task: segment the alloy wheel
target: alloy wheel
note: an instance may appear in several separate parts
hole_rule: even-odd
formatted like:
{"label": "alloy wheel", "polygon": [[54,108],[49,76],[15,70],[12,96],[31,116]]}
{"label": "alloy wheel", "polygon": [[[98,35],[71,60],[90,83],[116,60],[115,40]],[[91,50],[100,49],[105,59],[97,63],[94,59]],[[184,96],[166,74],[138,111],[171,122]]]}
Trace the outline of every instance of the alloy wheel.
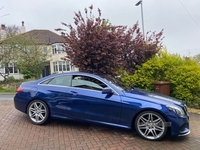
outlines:
{"label": "alloy wheel", "polygon": [[155,112],[151,111],[146,111],[140,114],[139,114],[136,120],[135,125],[136,129],[140,136],[144,138],[144,139],[153,140],[158,140],[162,139],[165,135],[167,130],[165,123],[165,119],[159,114]]}
{"label": "alloy wheel", "polygon": [[43,124],[47,121],[49,114],[48,108],[46,104],[43,102],[39,100],[34,100],[36,101],[31,102],[28,107],[28,115],[30,120],[35,124]]}

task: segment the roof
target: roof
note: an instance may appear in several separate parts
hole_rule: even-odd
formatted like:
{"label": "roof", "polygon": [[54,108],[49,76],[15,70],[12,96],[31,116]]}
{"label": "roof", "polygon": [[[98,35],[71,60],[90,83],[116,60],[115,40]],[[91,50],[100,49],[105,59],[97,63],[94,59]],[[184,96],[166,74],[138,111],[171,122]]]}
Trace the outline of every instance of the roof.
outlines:
{"label": "roof", "polygon": [[49,30],[33,30],[29,31],[23,34],[23,35],[27,35],[31,37],[33,39],[35,39],[38,44],[46,44],[46,45],[50,44],[59,43],[63,43],[65,42],[64,38],[57,34]]}

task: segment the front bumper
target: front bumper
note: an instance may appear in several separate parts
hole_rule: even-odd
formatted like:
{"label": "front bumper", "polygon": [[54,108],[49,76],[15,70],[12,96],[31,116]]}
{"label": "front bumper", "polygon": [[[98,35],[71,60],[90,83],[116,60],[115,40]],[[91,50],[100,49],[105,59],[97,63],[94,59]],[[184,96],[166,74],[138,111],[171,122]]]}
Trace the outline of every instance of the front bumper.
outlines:
{"label": "front bumper", "polygon": [[190,130],[184,134],[178,135],[181,136],[185,136],[189,134],[190,134]]}
{"label": "front bumper", "polygon": [[170,119],[171,125],[171,135],[174,136],[185,136],[189,134],[190,133],[189,124],[189,117],[187,116],[175,116],[177,117],[173,117]]}

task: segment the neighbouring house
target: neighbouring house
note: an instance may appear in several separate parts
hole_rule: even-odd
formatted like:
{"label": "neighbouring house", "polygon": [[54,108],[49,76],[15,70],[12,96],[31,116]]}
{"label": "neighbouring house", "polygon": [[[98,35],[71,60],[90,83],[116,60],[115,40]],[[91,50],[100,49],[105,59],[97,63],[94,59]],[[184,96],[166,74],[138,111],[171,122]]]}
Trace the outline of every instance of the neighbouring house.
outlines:
{"label": "neighbouring house", "polygon": [[48,51],[50,52],[49,65],[45,67],[43,72],[43,76],[46,76],[53,73],[58,73],[70,71],[75,71],[78,69],[71,65],[71,64],[70,60],[62,60],[61,58],[67,55],[65,51],[64,52],[64,48],[62,45],[65,41],[62,37],[51,31],[47,30],[31,30],[31,31],[24,33],[35,39],[37,43],[43,47],[44,51]]}
{"label": "neighbouring house", "polygon": [[[21,30],[21,34],[27,35],[35,40],[38,45],[45,51],[48,51],[49,55],[48,62],[43,71],[42,75],[43,77],[54,73],[68,72],[73,71],[78,71],[78,69],[71,65],[71,64],[70,60],[66,60],[60,59],[67,55],[65,51],[64,52],[64,48],[62,45],[65,41],[61,36],[49,30],[40,30],[42,29],[28,31],[28,32],[25,31],[26,29],[24,25],[24,22],[22,22]],[[10,76],[12,76],[17,79],[23,78],[23,76],[15,66],[14,64],[10,63],[8,65],[10,73],[9,77]],[[6,73],[6,69],[0,66],[0,72],[2,73]],[[1,34],[5,28],[5,26],[3,26],[4,29],[2,29],[0,30],[0,34]],[[0,80],[3,80],[3,77],[0,77]]]}

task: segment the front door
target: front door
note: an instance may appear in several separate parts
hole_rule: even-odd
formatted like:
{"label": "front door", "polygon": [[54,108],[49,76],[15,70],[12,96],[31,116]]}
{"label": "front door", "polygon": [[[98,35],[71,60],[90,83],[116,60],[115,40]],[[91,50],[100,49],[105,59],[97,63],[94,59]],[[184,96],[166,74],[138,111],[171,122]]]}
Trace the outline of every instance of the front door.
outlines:
{"label": "front door", "polygon": [[119,123],[120,119],[121,109],[121,100],[119,95],[115,94],[110,95],[104,94],[102,94],[102,89],[106,87],[107,87],[107,85],[97,79],[93,78],[94,77],[76,75],[72,77],[72,85],[67,91],[67,95],[71,95],[67,99],[67,104],[70,109],[72,112],[73,117],[75,118],[97,122],[118,123]]}

